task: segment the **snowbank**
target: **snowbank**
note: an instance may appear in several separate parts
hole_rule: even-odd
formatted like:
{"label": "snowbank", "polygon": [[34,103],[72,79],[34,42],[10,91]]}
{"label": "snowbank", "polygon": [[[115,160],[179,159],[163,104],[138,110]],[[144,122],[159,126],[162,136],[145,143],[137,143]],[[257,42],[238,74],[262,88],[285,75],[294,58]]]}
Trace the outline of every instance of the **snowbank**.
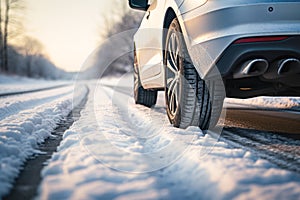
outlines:
{"label": "snowbank", "polygon": [[50,81],[42,79],[32,79],[24,77],[16,76],[11,76],[1,75],[0,73],[0,95],[3,94],[8,94],[20,92],[24,92],[36,90],[51,88],[71,84],[71,82],[69,81]]}
{"label": "snowbank", "polygon": [[300,97],[257,97],[253,98],[245,99],[241,99],[227,98],[225,101],[226,103],[231,104],[238,105],[251,106],[260,108],[277,109],[287,109],[300,111]]}
{"label": "snowbank", "polygon": [[[203,136],[202,131],[195,127],[190,127],[186,130],[176,129],[165,123],[166,117],[163,105],[158,105],[153,109],[135,105],[128,89],[122,84],[123,91],[118,92],[109,87],[99,88],[90,94],[86,107],[81,113],[81,118],[73,124],[71,128],[64,133],[64,138],[56,153],[52,157],[47,167],[42,172],[43,180],[39,190],[38,199],[246,199],[295,199],[299,198],[300,178],[298,174],[283,170],[245,150],[231,146],[223,142],[216,142],[215,138],[209,135]],[[89,91],[94,91],[92,84]]]}
{"label": "snowbank", "polygon": [[[0,98],[0,170],[0,198],[9,192],[9,191],[12,186],[13,181],[17,176],[24,162],[31,156],[42,153],[37,149],[38,145],[44,141],[47,137],[52,137],[51,132],[57,127],[57,123],[70,112],[73,107],[72,103],[74,98],[76,102],[84,97],[87,89],[84,87],[79,88],[76,96],[73,95],[73,87],[71,86],[39,92],[31,93],[15,96],[4,97]],[[36,83],[28,80],[28,84],[35,85]],[[42,86],[48,87],[52,84],[46,83]],[[18,78],[18,85],[23,85]],[[8,82],[5,84],[9,85]]]}

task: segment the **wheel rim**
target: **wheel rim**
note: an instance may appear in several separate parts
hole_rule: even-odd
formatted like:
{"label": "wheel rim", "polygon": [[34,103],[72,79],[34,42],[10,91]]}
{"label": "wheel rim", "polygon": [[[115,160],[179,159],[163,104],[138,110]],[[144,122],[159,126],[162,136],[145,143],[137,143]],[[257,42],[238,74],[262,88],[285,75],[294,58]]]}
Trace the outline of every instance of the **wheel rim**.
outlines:
{"label": "wheel rim", "polygon": [[179,68],[180,56],[179,57],[180,48],[178,38],[175,32],[172,32],[170,36],[168,41],[166,55],[166,96],[168,100],[168,106],[170,113],[174,116],[176,113],[179,107],[180,83],[180,66]]}
{"label": "wheel rim", "polygon": [[137,90],[138,90],[140,85],[139,80],[137,66],[137,64],[136,55],[134,51],[134,97],[136,102],[137,100]]}

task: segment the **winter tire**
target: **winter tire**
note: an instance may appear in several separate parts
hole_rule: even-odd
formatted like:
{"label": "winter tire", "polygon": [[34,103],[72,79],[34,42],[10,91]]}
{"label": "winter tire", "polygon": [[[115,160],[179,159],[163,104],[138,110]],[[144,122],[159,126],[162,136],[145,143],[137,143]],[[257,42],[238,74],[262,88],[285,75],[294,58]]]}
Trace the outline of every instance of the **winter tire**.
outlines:
{"label": "winter tire", "polygon": [[[170,121],[175,127],[185,128],[189,126],[197,126],[206,131],[212,124],[216,124],[222,106],[213,112],[218,117],[213,117],[214,122],[210,123],[212,115],[212,105],[211,96],[213,96],[212,91],[214,91],[214,81],[207,83],[201,79],[189,58],[179,24],[177,19],[174,19],[170,24],[166,38],[164,55],[165,75],[165,94],[167,114]],[[208,90],[211,86],[212,90]]]}

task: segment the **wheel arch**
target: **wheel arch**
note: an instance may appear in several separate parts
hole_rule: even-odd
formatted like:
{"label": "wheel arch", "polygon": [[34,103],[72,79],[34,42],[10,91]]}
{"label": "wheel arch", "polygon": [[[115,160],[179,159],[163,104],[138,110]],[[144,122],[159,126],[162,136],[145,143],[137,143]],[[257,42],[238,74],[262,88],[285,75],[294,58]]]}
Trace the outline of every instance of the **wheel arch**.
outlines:
{"label": "wheel arch", "polygon": [[[186,47],[188,55],[190,52],[189,53],[190,46],[190,42],[191,42],[187,34],[185,27],[184,22],[180,14],[181,13],[176,13],[172,7],[169,7],[166,11],[166,12],[163,25],[162,44],[162,54],[164,57],[164,51],[166,39],[166,36],[168,32],[168,29],[173,19],[177,19],[183,36],[184,42],[185,47]],[[199,76],[200,74],[197,68],[196,71],[197,69]]]}
{"label": "wheel arch", "polygon": [[163,32],[162,37],[163,35],[162,42],[162,47],[164,47],[165,43],[165,39],[167,34],[167,30],[169,27],[169,26],[174,18],[178,18],[177,17],[175,12],[170,6],[166,11],[163,24],[163,30],[162,30]]}

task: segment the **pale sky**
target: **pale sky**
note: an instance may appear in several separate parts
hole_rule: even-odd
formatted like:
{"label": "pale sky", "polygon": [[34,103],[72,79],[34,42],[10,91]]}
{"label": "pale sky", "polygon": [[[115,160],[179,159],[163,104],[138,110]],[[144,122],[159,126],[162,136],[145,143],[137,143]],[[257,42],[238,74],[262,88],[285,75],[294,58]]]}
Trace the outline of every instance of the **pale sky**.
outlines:
{"label": "pale sky", "polygon": [[109,14],[113,6],[110,0],[25,0],[27,9],[25,22],[24,22],[27,34],[38,39],[43,44],[48,55],[53,63],[67,71],[78,71],[85,60],[96,48],[100,40],[100,30],[102,22],[102,16],[105,14]]}

